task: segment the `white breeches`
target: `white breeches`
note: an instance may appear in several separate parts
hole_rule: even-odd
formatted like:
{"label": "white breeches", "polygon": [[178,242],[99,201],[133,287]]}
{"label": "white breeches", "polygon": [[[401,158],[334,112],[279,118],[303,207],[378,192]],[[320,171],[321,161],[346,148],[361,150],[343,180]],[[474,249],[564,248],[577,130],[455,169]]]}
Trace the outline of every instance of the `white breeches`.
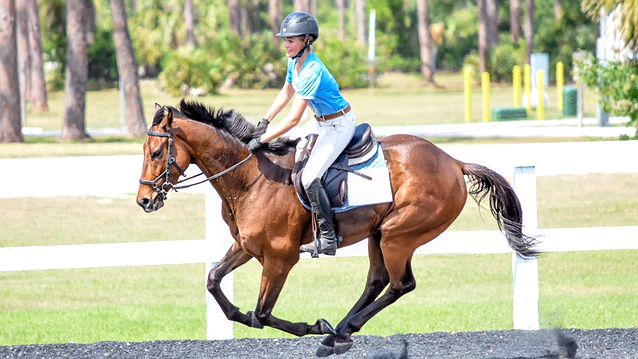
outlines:
{"label": "white breeches", "polygon": [[305,189],[315,178],[321,178],[330,166],[347,146],[353,136],[356,125],[354,111],[351,111],[345,115],[325,122],[315,121],[318,137],[302,174],[301,181]]}

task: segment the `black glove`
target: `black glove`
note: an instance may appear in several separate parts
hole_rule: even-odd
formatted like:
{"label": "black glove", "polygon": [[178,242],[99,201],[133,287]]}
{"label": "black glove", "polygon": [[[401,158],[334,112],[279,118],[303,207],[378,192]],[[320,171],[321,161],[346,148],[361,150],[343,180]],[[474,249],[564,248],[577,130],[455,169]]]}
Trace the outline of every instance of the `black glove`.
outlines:
{"label": "black glove", "polygon": [[270,121],[266,118],[262,118],[258,123],[253,134],[253,135],[258,136],[260,136],[266,132],[268,126]]}
{"label": "black glove", "polygon": [[248,144],[248,146],[250,150],[253,154],[259,151],[264,144],[260,141],[259,137],[254,137]]}

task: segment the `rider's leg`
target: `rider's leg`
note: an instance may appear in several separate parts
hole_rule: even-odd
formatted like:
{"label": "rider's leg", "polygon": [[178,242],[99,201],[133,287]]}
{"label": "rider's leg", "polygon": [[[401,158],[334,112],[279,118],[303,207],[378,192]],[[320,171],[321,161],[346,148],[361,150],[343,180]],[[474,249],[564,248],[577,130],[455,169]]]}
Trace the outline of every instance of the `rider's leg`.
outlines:
{"label": "rider's leg", "polygon": [[[333,212],[332,214],[330,203],[320,179],[326,171],[347,145],[353,135],[355,126],[354,114],[351,112],[345,116],[331,121],[318,123],[318,137],[302,174],[301,180],[312,207],[312,211],[317,215],[320,235],[318,239],[318,245],[317,252],[326,254],[334,255],[337,246],[337,242],[334,227]],[[317,245],[313,243],[299,247],[302,252],[314,252]]]}

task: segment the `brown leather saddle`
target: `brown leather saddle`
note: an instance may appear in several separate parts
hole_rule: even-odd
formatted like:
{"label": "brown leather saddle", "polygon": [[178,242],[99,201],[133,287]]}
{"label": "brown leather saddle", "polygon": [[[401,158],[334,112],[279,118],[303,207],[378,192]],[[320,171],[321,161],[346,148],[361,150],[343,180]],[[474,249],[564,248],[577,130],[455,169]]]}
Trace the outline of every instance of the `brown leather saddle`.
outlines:
{"label": "brown leather saddle", "polygon": [[[322,177],[322,183],[331,202],[332,208],[338,208],[342,207],[346,204],[347,194],[347,176],[348,172],[372,179],[366,175],[357,171],[353,166],[360,165],[373,158],[377,151],[378,143],[373,133],[370,125],[365,122],[356,126],[353,137],[342,153],[339,156]],[[311,209],[301,181],[301,175],[310,154],[315,144],[317,136],[316,134],[311,134],[307,136],[307,142],[293,168],[291,177],[298,197],[301,202],[306,208]]]}

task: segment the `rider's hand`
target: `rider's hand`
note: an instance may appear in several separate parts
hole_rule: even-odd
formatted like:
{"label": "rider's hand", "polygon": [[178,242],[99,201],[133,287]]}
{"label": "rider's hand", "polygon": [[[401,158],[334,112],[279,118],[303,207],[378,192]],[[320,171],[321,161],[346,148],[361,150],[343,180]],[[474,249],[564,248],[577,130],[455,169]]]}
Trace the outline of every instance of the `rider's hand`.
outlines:
{"label": "rider's hand", "polygon": [[254,135],[260,136],[266,132],[268,126],[270,121],[266,118],[262,118],[258,123],[255,128]]}
{"label": "rider's hand", "polygon": [[248,146],[250,150],[253,154],[259,151],[264,144],[260,141],[260,137],[254,137],[248,144]]}

